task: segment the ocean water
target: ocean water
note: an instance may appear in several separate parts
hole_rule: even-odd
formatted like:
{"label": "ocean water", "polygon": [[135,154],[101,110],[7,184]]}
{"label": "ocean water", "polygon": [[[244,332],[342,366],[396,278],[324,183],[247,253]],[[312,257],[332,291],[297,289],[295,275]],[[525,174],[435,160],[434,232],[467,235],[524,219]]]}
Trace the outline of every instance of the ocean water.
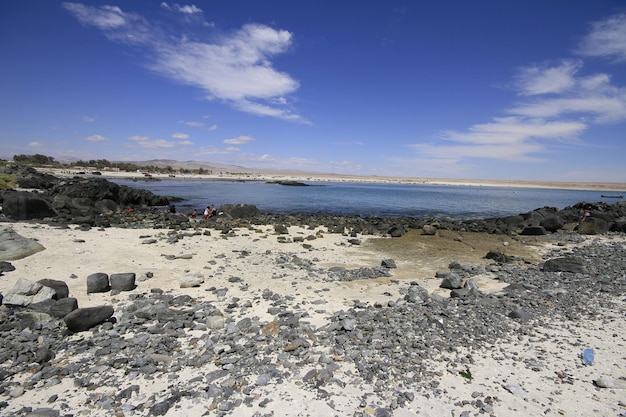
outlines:
{"label": "ocean water", "polygon": [[157,181],[138,181],[119,179],[113,181],[119,184],[149,190],[158,195],[179,197],[185,200],[176,204],[179,212],[189,212],[195,208],[201,213],[206,205],[214,204],[218,209],[221,204],[253,204],[265,213],[283,214],[298,213],[304,214],[327,213],[331,214],[386,217],[391,216],[476,218],[505,216],[523,213],[546,206],[562,209],[582,201],[589,202],[606,201],[612,203],[622,200],[602,198],[603,194],[614,195],[622,193],[599,191],[506,187],[419,185],[307,182],[310,186],[286,186],[258,181],[222,181],[182,180],[173,178]]}

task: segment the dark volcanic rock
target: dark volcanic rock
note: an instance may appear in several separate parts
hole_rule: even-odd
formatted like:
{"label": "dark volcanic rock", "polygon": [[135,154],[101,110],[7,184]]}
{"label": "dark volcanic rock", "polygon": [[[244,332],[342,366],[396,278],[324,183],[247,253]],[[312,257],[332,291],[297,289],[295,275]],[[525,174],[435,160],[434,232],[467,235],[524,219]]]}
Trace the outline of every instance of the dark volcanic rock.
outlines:
{"label": "dark volcanic rock", "polygon": [[55,304],[50,307],[50,312],[54,317],[61,318],[65,317],[68,314],[78,308],[78,303],[77,299],[72,297],[62,298],[64,299],[57,300]]}
{"label": "dark volcanic rock", "polygon": [[546,229],[542,226],[526,226],[528,227],[524,227],[524,228],[520,234],[523,235],[532,236],[536,236],[545,235],[546,233]]}
{"label": "dark volcanic rock", "polygon": [[36,282],[42,285],[53,289],[55,293],[53,297],[54,300],[58,300],[63,298],[67,298],[69,295],[69,288],[67,284],[63,281],[51,279],[42,279]]}
{"label": "dark volcanic rock", "polygon": [[606,233],[609,230],[610,226],[608,222],[600,218],[592,217],[588,217],[577,226],[578,233],[588,235],[593,235]]}
{"label": "dark volcanic rock", "polygon": [[97,307],[79,308],[66,315],[64,321],[71,332],[78,332],[85,331],[106,321],[113,315],[114,311],[113,306],[99,306]]}
{"label": "dark volcanic rock", "polygon": [[567,257],[561,257],[557,258],[551,259],[545,262],[543,266],[543,270],[549,272],[553,271],[555,272],[559,271],[563,272],[582,273],[587,272],[583,262],[581,258]]}
{"label": "dark volcanic rock", "polygon": [[255,205],[245,204],[224,204],[220,206],[219,212],[222,212],[233,218],[251,218],[256,216],[260,214],[259,209]]}
{"label": "dark volcanic rock", "polygon": [[42,219],[48,217],[53,217],[57,215],[50,203],[45,196],[37,193],[19,191],[3,192],[3,213],[8,217],[15,220],[21,220]]}
{"label": "dark volcanic rock", "polygon": [[111,274],[109,278],[111,290],[126,291],[130,291],[136,288],[135,281],[136,277],[135,273],[118,273],[114,274]]}
{"label": "dark volcanic rock", "polygon": [[87,278],[87,293],[95,293],[106,292],[110,290],[110,286],[109,277],[106,273],[96,273],[90,274]]}
{"label": "dark volcanic rock", "polygon": [[540,226],[544,228],[546,230],[550,232],[555,232],[561,229],[565,224],[563,220],[559,217],[555,215],[551,215],[540,221]]}

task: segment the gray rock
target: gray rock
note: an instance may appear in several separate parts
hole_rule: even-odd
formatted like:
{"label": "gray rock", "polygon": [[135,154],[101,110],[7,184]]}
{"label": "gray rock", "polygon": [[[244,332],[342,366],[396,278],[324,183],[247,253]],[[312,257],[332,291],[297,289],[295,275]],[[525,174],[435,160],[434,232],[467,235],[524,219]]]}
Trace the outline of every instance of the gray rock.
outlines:
{"label": "gray rock", "polygon": [[382,266],[389,269],[393,269],[397,268],[397,266],[395,260],[391,259],[385,259],[381,261],[381,266]]}
{"label": "gray rock", "polygon": [[78,308],[78,302],[76,298],[71,297],[67,297],[56,301],[56,303],[51,307],[50,312],[54,317],[61,318],[65,317],[68,314]]}
{"label": "gray rock", "polygon": [[60,415],[60,411],[50,408],[40,408],[32,411],[26,414],[25,417],[59,417]]}
{"label": "gray rock", "polygon": [[518,307],[511,311],[508,315],[510,318],[519,319],[523,322],[526,322],[532,319],[533,319],[533,315],[530,313]]}
{"label": "gray rock", "polygon": [[529,236],[533,236],[546,235],[546,229],[542,226],[527,226],[525,227],[524,227],[520,234],[522,235]]}
{"label": "gray rock", "polygon": [[585,273],[586,269],[583,263],[583,259],[572,257],[561,257],[548,260],[544,263],[542,270],[549,272],[560,272]]}
{"label": "gray rock", "polygon": [[447,276],[442,279],[440,286],[440,288],[451,289],[459,289],[463,287],[463,282],[462,278],[458,275],[454,273],[448,273]]}
{"label": "gray rock", "polygon": [[71,332],[78,332],[85,331],[106,321],[113,315],[114,311],[113,306],[98,306],[96,307],[80,308],[73,311],[64,317],[64,321]]}
{"label": "gray rock", "polygon": [[451,290],[450,295],[451,298],[464,298],[470,295],[473,292],[468,288],[459,288]]}
{"label": "gray rock", "polygon": [[47,217],[55,217],[57,214],[47,200],[40,195],[35,193],[19,191],[20,192],[7,192],[3,194],[3,203],[2,205],[3,213],[8,217],[15,220],[20,220],[43,219]]}
{"label": "gray rock", "polygon": [[437,233],[437,229],[435,226],[429,225],[424,225],[422,228],[422,235],[429,235],[431,236],[436,234]]}
{"label": "gray rock", "polygon": [[37,281],[37,283],[50,288],[54,290],[54,294],[53,299],[58,300],[63,298],[67,298],[69,295],[69,288],[67,284],[63,281],[51,279],[42,279]]}
{"label": "gray rock", "polygon": [[2,304],[22,306],[27,306],[31,304],[37,303],[52,299],[56,293],[51,287],[46,287],[38,283],[21,278],[14,284],[12,289],[4,296]]}
{"label": "gray rock", "polygon": [[5,261],[16,260],[24,258],[33,254],[44,250],[45,248],[40,243],[33,239],[27,239],[15,232],[12,228],[4,226],[0,226],[0,260]]}
{"label": "gray rock", "polygon": [[197,287],[201,286],[204,282],[204,276],[198,272],[194,274],[188,274],[180,278],[179,283],[180,288],[188,288]]}
{"label": "gray rock", "polygon": [[600,388],[615,388],[615,383],[612,379],[605,377],[600,377],[593,381],[595,385],[599,387]]}
{"label": "gray rock", "polygon": [[98,272],[91,274],[87,277],[87,293],[97,293],[108,292],[110,289],[109,276],[105,273]]}
{"label": "gray rock", "polygon": [[591,217],[586,217],[584,222],[579,223],[576,229],[579,234],[592,235],[601,234],[605,233],[609,230],[610,226],[605,220],[599,218]]}
{"label": "gray rock", "polygon": [[506,384],[505,383],[504,388],[512,394],[519,397],[524,398],[528,398],[528,394],[521,386],[518,382],[514,382],[512,383]]}
{"label": "gray rock", "polygon": [[126,291],[131,291],[136,288],[135,281],[136,277],[135,273],[118,273],[114,274],[111,274],[109,278],[111,290]]}

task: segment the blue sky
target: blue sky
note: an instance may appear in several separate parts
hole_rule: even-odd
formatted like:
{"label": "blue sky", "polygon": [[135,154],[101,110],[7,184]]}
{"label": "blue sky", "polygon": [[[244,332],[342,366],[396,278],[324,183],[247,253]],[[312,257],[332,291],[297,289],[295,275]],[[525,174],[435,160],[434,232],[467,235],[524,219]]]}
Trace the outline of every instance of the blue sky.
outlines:
{"label": "blue sky", "polygon": [[139,161],[155,159],[193,160],[260,168],[363,175],[487,179],[626,182],[626,5],[622,0],[416,1],[243,1],[178,3],[153,1],[62,2],[25,0],[0,2],[0,157],[37,153],[64,159]]}

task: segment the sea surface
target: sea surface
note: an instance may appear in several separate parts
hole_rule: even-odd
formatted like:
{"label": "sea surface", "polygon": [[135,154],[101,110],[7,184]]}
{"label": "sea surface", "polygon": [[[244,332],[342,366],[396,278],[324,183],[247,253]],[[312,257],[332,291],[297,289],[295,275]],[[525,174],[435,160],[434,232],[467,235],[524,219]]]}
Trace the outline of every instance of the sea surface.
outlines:
{"label": "sea surface", "polygon": [[178,212],[190,212],[195,208],[201,213],[207,205],[213,204],[218,208],[223,204],[253,204],[264,213],[283,214],[314,214],[322,212],[331,214],[386,217],[395,216],[425,217],[484,218],[521,214],[542,207],[554,207],[562,209],[580,202],[592,202],[603,201],[614,203],[623,199],[603,198],[602,195],[618,195],[623,193],[599,191],[507,187],[422,185],[308,182],[309,186],[287,186],[259,181],[238,181],[184,180],[174,178],[157,181],[117,179],[111,180],[118,184],[149,190],[158,195],[178,197],[185,200],[176,204]]}

